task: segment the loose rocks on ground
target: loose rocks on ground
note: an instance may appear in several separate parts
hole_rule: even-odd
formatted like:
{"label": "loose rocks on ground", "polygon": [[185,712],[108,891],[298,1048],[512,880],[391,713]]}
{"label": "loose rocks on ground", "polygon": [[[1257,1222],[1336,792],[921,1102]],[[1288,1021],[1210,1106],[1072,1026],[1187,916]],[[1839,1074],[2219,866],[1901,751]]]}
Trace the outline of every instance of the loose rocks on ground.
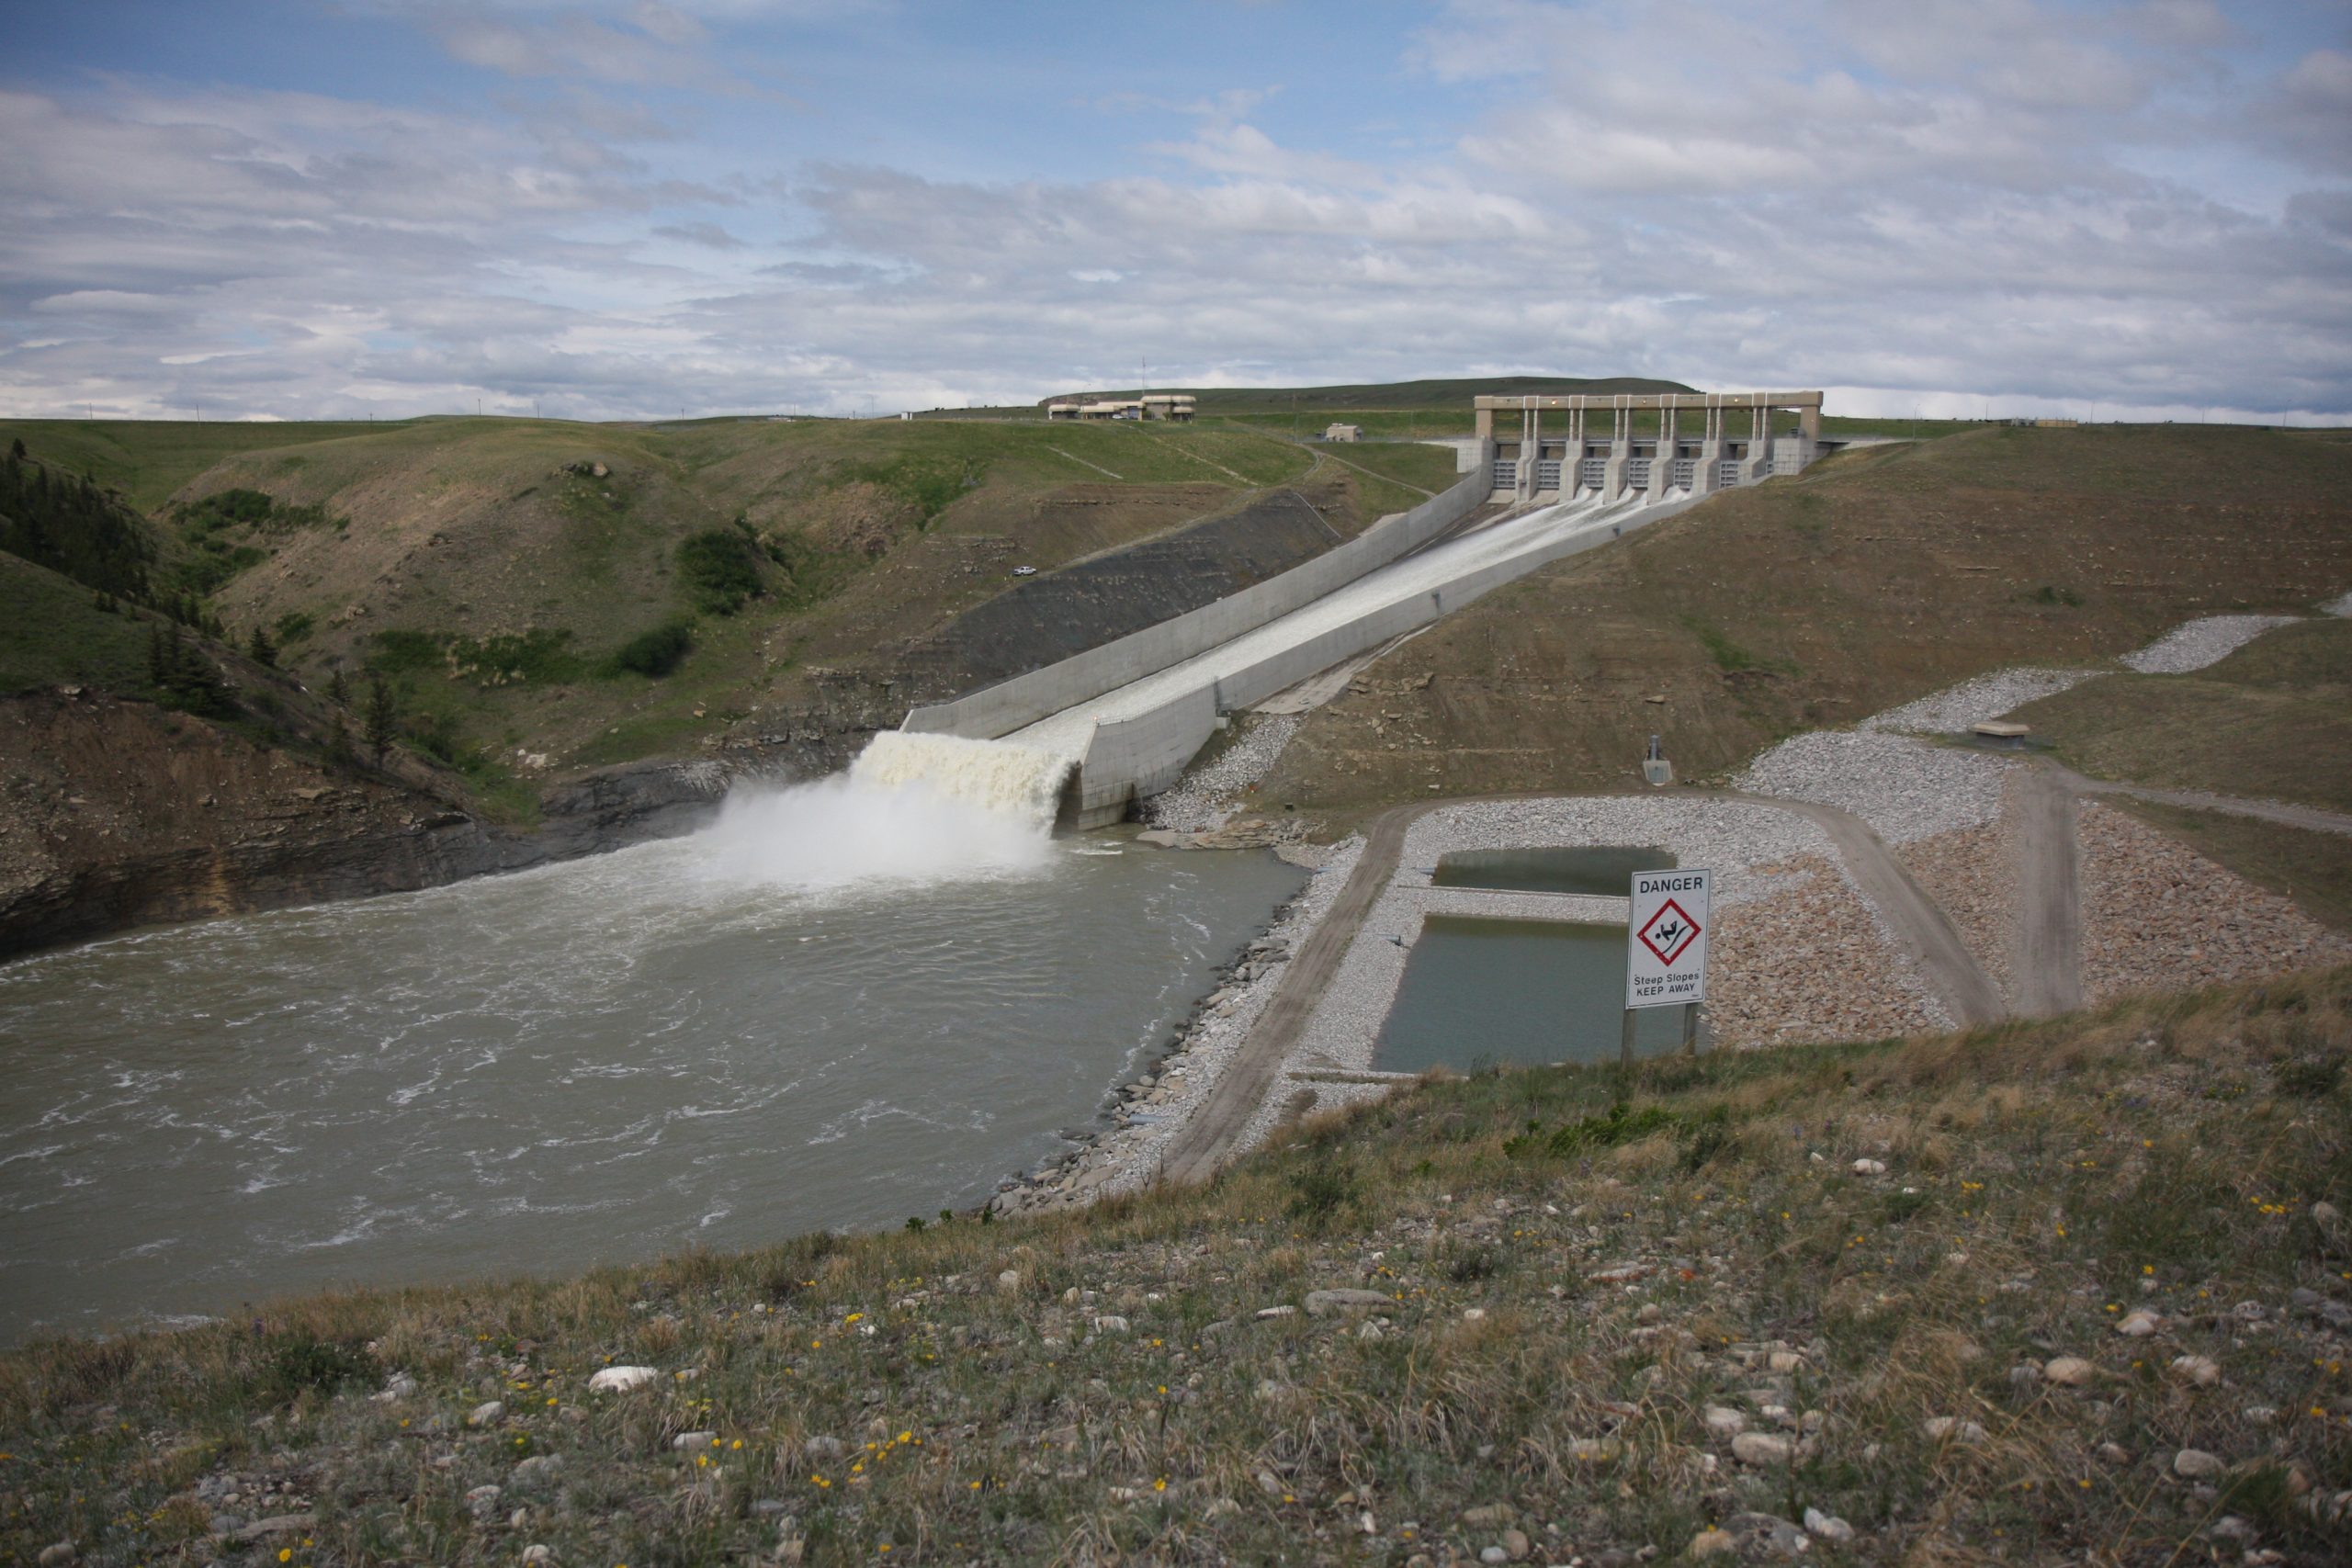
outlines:
{"label": "loose rocks on ground", "polygon": [[2084,995],[2095,1004],[2137,990],[2177,990],[2244,980],[2352,960],[2352,942],[2315,923],[2286,898],[2256,886],[2119,809],[2086,803],[2081,814]]}
{"label": "loose rocks on ground", "polygon": [[2140,673],[2182,673],[2209,667],[2271,628],[2294,623],[2301,617],[2272,615],[2210,616],[2186,623],[2142,649],[2123,657],[2122,663]]}
{"label": "loose rocks on ground", "polygon": [[1838,807],[1860,817],[1889,844],[1899,844],[1989,823],[1997,818],[2007,763],[1984,754],[1935,746],[1901,736],[1871,732],[1816,731],[1796,736],[1769,750],[1735,782],[1748,793],[1813,801]]}

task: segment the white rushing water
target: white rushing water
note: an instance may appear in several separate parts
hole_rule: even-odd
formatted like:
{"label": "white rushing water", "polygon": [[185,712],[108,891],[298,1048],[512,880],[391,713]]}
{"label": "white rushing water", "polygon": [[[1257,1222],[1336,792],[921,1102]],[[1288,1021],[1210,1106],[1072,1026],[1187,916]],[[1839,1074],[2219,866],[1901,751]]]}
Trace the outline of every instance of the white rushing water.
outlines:
{"label": "white rushing water", "polygon": [[918,784],[943,799],[963,803],[1038,832],[1051,830],[1063,785],[1074,764],[1069,758],[1049,751],[1002,741],[887,730],[876,734],[850,769],[851,784],[867,791],[894,790]]}
{"label": "white rushing water", "polygon": [[570,1270],[695,1244],[748,1247],[825,1226],[888,1224],[984,1201],[999,1179],[1062,1146],[1055,1130],[1088,1121],[1304,877],[1264,853],[1090,852],[1049,831],[1063,763],[997,745],[892,735],[845,775],[788,788],[738,790],[707,830],[579,862],[410,894],[147,931],[0,965],[0,1336],[209,1313],[322,1285]]}

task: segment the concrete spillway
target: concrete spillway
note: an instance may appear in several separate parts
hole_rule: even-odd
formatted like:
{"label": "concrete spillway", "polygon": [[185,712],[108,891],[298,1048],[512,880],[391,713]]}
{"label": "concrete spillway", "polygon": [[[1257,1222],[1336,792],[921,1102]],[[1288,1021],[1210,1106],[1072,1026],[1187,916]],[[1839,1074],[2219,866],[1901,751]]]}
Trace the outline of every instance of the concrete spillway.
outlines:
{"label": "concrete spillway", "polygon": [[[1684,509],[1697,498],[1677,491],[1658,499],[1636,492],[1609,502],[1591,491],[1448,537],[1441,534],[1486,498],[1483,479],[1474,479],[1413,514],[1419,537],[1342,581],[1327,577],[1261,615],[1240,617],[1227,613],[1248,596],[1238,595],[1194,615],[1222,615],[1221,635],[1169,643],[1162,654],[1101,649],[938,708],[915,710],[899,737],[877,737],[877,768],[961,771],[981,766],[971,753],[951,750],[927,761],[904,743],[958,735],[982,750],[1019,754],[989,765],[1057,785],[1069,773],[1061,819],[1082,828],[1116,821],[1134,797],[1169,787],[1215,731],[1219,714],[1250,706],[1321,671],[1423,625],[1541,566]],[[1051,693],[1059,683],[1064,702],[1036,701],[1028,693]],[[1296,573],[1328,572],[1318,562]]]}
{"label": "concrete spillway", "polygon": [[1631,502],[1605,510],[1594,500],[1555,505],[1464,535],[1389,565],[1301,609],[1191,659],[1015,731],[1005,739],[1012,743],[1081,761],[1095,727],[1136,719],[1190,692],[1229,686],[1261,669],[1271,669],[1278,690],[1359,650],[1351,650],[1281,679],[1296,651],[1371,615],[1443,591],[1484,570],[1534,552],[1581,529],[1600,525],[1605,536],[1609,518],[1622,519],[1639,506]]}

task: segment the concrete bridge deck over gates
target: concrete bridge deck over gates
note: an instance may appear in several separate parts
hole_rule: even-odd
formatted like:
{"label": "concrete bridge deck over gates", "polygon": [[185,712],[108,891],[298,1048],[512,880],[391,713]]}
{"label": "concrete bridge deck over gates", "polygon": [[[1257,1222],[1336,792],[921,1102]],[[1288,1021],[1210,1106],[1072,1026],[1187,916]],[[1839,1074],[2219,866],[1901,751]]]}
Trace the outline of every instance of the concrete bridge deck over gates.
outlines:
{"label": "concrete bridge deck over gates", "polygon": [[[902,732],[1003,740],[1056,760],[1070,773],[1061,820],[1080,829],[1118,821],[1133,799],[1170,786],[1227,715],[1415,628],[1538,568],[1678,513],[1722,489],[1801,470],[1817,454],[1822,393],[1806,392],[1476,398],[1478,445],[1471,468],[1454,486],[1409,511],[1385,518],[1326,554],[1226,598],[1065,660],[905,716]],[[1698,415],[1695,440],[1681,434],[1683,416]],[[1608,439],[1598,436],[1600,412],[1610,416]]]}
{"label": "concrete bridge deck over gates", "polygon": [[[1634,494],[1662,502],[1671,491],[1702,497],[1717,490],[1804,469],[1818,453],[1822,392],[1788,391],[1542,396],[1478,396],[1475,400],[1476,426],[1497,500],[1566,499],[1591,491],[1606,504]],[[1637,414],[1655,411],[1657,430],[1637,434]],[[1680,424],[1684,415],[1696,415],[1696,437],[1684,437]]]}

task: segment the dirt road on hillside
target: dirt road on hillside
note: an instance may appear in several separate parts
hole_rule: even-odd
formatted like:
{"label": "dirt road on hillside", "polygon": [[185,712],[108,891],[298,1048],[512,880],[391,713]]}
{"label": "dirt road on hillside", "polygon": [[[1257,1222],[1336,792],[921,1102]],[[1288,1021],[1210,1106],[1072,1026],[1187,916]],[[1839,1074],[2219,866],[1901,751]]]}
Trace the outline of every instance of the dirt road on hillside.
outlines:
{"label": "dirt road on hillside", "polygon": [[[1186,1184],[1204,1182],[1231,1157],[1304,1029],[1320,1004],[1364,920],[1393,875],[1409,827],[1429,810],[1495,800],[1556,798],[1544,794],[1462,797],[1395,807],[1375,817],[1368,826],[1367,843],[1339,897],[1286,969],[1271,1001],[1200,1109],[1171,1139],[1161,1161],[1161,1179]],[[1915,883],[1882,840],[1861,820],[1831,807],[1724,791],[1673,790],[1653,794],[1738,800],[1800,814],[1824,827],[1869,900],[1877,908],[1929,987],[1957,1019],[1967,1025],[1996,1021],[2005,1015],[1998,992],[1969,953],[1949,918]]]}
{"label": "dirt road on hillside", "polygon": [[2012,972],[2018,1015],[2030,1018],[2054,1016],[2083,1006],[2080,850],[2076,831],[2076,794],[2054,770],[2035,766],[2022,770],[2018,783],[2012,873],[2018,892],[2016,941]]}
{"label": "dirt road on hillside", "polygon": [[2047,766],[2076,795],[2118,795],[2190,809],[2248,817],[2310,830],[2352,835],[2352,816],[2290,803],[2220,795],[2202,791],[2163,788],[2090,778],[2054,763]]}

